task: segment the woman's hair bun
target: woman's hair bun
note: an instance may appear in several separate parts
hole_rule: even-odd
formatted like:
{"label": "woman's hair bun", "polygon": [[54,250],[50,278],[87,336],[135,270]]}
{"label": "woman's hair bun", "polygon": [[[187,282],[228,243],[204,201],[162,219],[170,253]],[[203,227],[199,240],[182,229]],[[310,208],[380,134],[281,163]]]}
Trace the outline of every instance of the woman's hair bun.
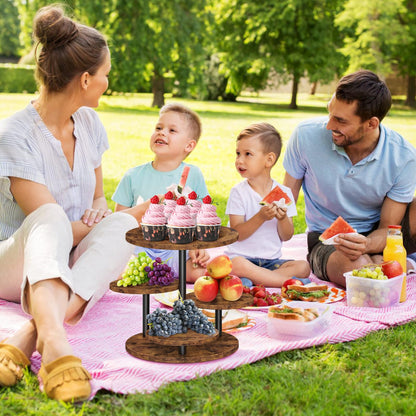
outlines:
{"label": "woman's hair bun", "polygon": [[34,35],[42,46],[47,49],[54,49],[65,45],[72,41],[78,34],[78,26],[74,21],[64,15],[64,10],[59,6],[54,5],[45,7],[39,10],[34,19]]}

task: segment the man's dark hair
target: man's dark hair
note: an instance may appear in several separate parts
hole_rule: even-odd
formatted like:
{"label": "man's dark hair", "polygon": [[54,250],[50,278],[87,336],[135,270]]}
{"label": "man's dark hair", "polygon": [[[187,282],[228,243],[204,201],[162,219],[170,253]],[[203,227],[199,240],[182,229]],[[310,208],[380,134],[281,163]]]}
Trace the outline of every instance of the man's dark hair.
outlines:
{"label": "man's dark hair", "polygon": [[336,89],[335,95],[337,99],[349,103],[357,101],[357,105],[356,114],[364,121],[369,119],[375,116],[381,121],[387,114],[391,106],[392,101],[390,92],[386,84],[373,72],[366,70],[361,70],[354,73],[344,76],[339,82]]}

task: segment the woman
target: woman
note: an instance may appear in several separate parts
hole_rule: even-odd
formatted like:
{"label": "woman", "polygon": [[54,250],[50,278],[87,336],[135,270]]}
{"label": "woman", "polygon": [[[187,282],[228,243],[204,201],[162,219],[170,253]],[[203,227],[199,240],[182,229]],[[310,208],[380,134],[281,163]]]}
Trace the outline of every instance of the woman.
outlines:
{"label": "woman", "polygon": [[91,391],[89,372],[82,367],[81,360],[73,355],[67,339],[63,323],[76,323],[108,289],[108,283],[119,275],[132,253],[133,247],[125,241],[125,231],[136,227],[149,202],[120,213],[111,214],[104,197],[101,158],[108,145],[106,133],[94,110],[108,85],[108,75],[111,67],[109,50],[104,37],[94,29],[79,24],[64,15],[63,10],[55,6],[49,6],[39,10],[34,20],[34,32],[39,50],[36,73],[40,86],[39,96],[24,109],[0,123],[0,298],[21,303],[23,310],[33,317],[18,332],[0,344],[0,386],[12,386],[21,379],[23,368],[29,365],[32,353],[36,350],[43,356],[39,375],[47,395],[57,400],[76,401],[88,399]]}

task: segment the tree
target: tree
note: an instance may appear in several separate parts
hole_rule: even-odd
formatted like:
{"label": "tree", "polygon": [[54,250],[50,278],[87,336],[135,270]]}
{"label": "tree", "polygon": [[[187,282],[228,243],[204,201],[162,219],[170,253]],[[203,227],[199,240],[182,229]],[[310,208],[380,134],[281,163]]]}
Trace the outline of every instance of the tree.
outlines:
{"label": "tree", "polygon": [[292,94],[290,108],[297,108],[296,100],[299,80],[306,75],[311,82],[332,80],[345,66],[345,60],[337,50],[341,40],[339,33],[333,24],[337,12],[341,6],[341,0],[281,0],[277,2],[273,0],[256,1],[226,0],[221,3],[217,15],[220,33],[219,50],[224,53],[223,62],[230,76],[229,86],[231,90],[249,84],[254,80],[256,87],[263,85],[271,68],[292,80]]}
{"label": "tree", "polygon": [[412,107],[416,107],[416,38],[416,2],[412,0],[405,1],[406,9],[404,13],[400,14],[399,19],[401,23],[404,27],[406,32],[405,43],[401,45],[398,45],[397,58],[398,56],[398,69],[401,75],[407,76],[407,87],[406,104]]}
{"label": "tree", "polygon": [[344,6],[344,10],[338,15],[335,21],[336,25],[345,32],[344,45],[341,50],[344,55],[349,57],[349,71],[354,71],[363,68],[371,70],[385,76],[392,72],[392,68],[397,62],[394,55],[398,45],[402,45],[405,40],[405,32],[403,27],[398,20],[399,13],[404,12],[402,0],[390,0],[388,3],[383,0],[347,0]]}
{"label": "tree", "polygon": [[137,91],[139,86],[149,81],[152,85],[153,99],[152,106],[160,107],[164,104],[165,82],[167,75],[173,77],[179,94],[185,94],[193,80],[194,73],[198,73],[197,68],[202,65],[201,35],[203,28],[202,20],[200,16],[204,9],[204,1],[190,0],[160,0],[156,2],[151,2],[143,0],[114,0],[114,12],[110,18],[108,26],[108,33],[110,37],[113,60],[113,88],[120,91]]}
{"label": "tree", "polygon": [[20,45],[19,38],[20,29],[19,24],[20,26],[18,11],[13,0],[0,0],[0,10],[2,10],[0,17],[0,55],[7,56],[7,57],[18,56],[19,49]]}

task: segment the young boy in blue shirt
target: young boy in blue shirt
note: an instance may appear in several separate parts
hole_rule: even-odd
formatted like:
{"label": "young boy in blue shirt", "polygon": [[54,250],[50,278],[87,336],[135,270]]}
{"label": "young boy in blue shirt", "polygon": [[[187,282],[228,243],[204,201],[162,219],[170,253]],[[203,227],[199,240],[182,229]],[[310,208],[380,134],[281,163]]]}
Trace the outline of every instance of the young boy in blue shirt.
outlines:
{"label": "young boy in blue shirt", "polygon": [[[277,161],[281,151],[282,144],[280,135],[273,126],[267,123],[252,124],[242,131],[237,138],[235,167],[245,180],[234,186],[231,190],[227,205],[226,212],[229,216],[230,227],[238,231],[239,235],[238,241],[227,247],[226,252],[232,260],[234,274],[247,278],[257,285],[262,284],[268,287],[281,287],[285,280],[294,277],[305,279],[310,275],[310,268],[308,262],[304,260],[291,260],[281,259],[281,251],[282,241],[287,241],[293,236],[294,230],[292,219],[297,213],[294,202],[286,207],[281,207],[273,203],[261,207],[260,202],[278,183],[271,178],[271,170]],[[294,199],[290,189],[278,184],[293,202]]]}
{"label": "young boy in blue shirt", "polygon": [[[174,103],[163,106],[159,113],[159,118],[154,131],[150,139],[150,147],[155,156],[152,161],[127,170],[111,199],[116,202],[115,211],[120,211],[144,202],[150,204],[149,200],[154,195],[159,194],[162,198],[170,185],[179,183],[182,172],[185,166],[190,166],[186,187],[191,188],[201,198],[208,194],[207,188],[202,173],[198,167],[183,162],[186,157],[193,151],[197,144],[201,134],[201,122],[198,114],[181,104]],[[204,273],[209,256],[204,250],[188,250],[189,258],[186,263],[186,275],[188,281],[193,281]],[[178,256],[176,251],[154,249],[138,247],[136,253],[144,251],[152,258],[159,257],[168,263],[177,274],[178,270]]]}

